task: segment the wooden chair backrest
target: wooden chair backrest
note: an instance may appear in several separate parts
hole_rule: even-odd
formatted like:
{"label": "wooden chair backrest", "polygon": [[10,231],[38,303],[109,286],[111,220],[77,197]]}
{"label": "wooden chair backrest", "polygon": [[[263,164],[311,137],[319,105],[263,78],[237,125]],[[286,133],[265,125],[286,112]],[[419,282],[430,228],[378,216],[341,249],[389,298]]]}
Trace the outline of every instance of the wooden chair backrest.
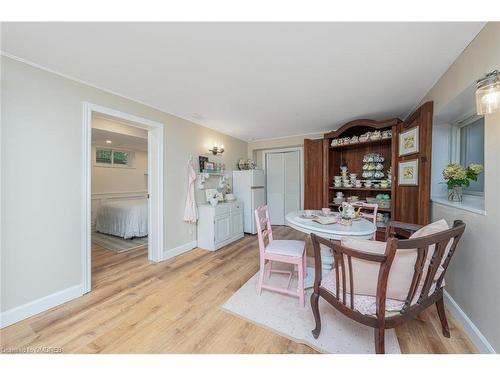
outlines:
{"label": "wooden chair backrest", "polygon": [[261,254],[265,251],[266,246],[273,241],[272,228],[270,221],[270,217],[268,207],[267,205],[261,205],[255,209],[255,216],[259,247]]}
{"label": "wooden chair backrest", "polygon": [[[355,290],[352,262],[352,258],[379,263],[380,267],[377,283],[377,315],[385,316],[385,306],[388,278],[392,263],[398,250],[409,249],[416,249],[417,253],[412,281],[401,313],[405,313],[423,304],[429,293],[440,266],[443,268],[436,283],[435,291],[440,290],[447,269],[459,241],[465,229],[465,224],[457,219],[452,228],[432,235],[411,239],[400,240],[393,238],[388,238],[385,253],[379,254],[365,252],[345,247],[337,241],[331,241],[311,234],[315,255],[315,279],[314,288],[318,291],[321,284],[322,274],[320,244],[327,246],[331,249],[335,260],[336,287],[335,298],[345,306],[354,309],[354,298]],[[431,247],[435,247],[429,265],[425,265]],[[350,301],[347,301],[346,285],[349,285]],[[450,246],[447,256],[443,259],[447,245]],[[424,278],[423,286],[419,288],[420,280]]]}

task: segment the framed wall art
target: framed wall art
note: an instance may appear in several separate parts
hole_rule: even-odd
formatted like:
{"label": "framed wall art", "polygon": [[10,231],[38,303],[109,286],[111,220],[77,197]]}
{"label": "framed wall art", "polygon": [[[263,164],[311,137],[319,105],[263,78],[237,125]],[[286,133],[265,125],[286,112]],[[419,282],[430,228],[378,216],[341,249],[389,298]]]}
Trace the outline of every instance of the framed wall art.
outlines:
{"label": "framed wall art", "polygon": [[209,161],[208,157],[203,156],[199,156],[199,169],[200,173],[204,171],[205,167],[205,162],[207,162]]}
{"label": "framed wall art", "polygon": [[407,155],[419,152],[419,127],[417,126],[404,132],[400,133],[399,138],[399,156]]}
{"label": "framed wall art", "polygon": [[418,159],[412,159],[414,160],[403,161],[399,163],[398,176],[398,184],[403,185],[418,186]]}

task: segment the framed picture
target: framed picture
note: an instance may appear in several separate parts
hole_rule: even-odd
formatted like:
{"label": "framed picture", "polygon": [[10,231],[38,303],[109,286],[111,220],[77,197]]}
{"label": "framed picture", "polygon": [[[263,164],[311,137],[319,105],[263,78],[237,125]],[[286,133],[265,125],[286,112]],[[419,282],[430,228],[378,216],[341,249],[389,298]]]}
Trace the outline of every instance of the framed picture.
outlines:
{"label": "framed picture", "polygon": [[207,162],[209,161],[208,157],[203,156],[199,156],[199,169],[200,173],[203,172],[203,171],[205,167],[205,162]]}
{"label": "framed picture", "polygon": [[413,128],[404,132],[399,134],[399,156],[407,155],[419,152],[419,127],[417,126]]}
{"label": "framed picture", "polygon": [[399,162],[398,177],[398,185],[407,185],[414,186],[418,185],[418,159],[411,160]]}

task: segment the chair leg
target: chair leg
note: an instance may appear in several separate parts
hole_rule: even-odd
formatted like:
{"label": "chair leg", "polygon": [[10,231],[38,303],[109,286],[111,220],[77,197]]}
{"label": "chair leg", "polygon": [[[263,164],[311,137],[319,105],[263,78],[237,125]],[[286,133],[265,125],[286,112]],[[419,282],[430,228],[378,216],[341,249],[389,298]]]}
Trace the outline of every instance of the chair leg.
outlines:
{"label": "chair leg", "polygon": [[264,259],[262,259],[260,263],[259,279],[258,286],[258,294],[260,295],[262,291],[262,287],[264,278],[265,270],[265,266],[266,260]]}
{"label": "chair leg", "polygon": [[267,279],[269,279],[271,275],[272,271],[272,262],[273,261],[269,260],[269,265],[267,271],[266,270],[267,275]]}
{"label": "chair leg", "polygon": [[442,298],[435,302],[439,318],[441,322],[442,328],[442,332],[445,337],[450,338],[450,332],[448,322],[446,317],[443,298],[441,297]]}
{"label": "chair leg", "polygon": [[297,264],[298,274],[298,286],[299,300],[299,304],[302,308],[303,307],[305,306],[304,293],[304,270],[303,263],[302,258],[300,264]]}
{"label": "chair leg", "polygon": [[306,253],[304,253],[303,262],[304,274],[304,278],[308,277],[307,276],[307,257]]}
{"label": "chair leg", "polygon": [[374,328],[375,334],[375,350],[376,354],[385,354],[385,329],[384,327]]}
{"label": "chair leg", "polygon": [[312,334],[314,338],[318,338],[321,331],[321,321],[319,309],[319,294],[313,293],[311,296],[311,305],[313,313],[315,320],[316,326],[314,330],[312,330]]}

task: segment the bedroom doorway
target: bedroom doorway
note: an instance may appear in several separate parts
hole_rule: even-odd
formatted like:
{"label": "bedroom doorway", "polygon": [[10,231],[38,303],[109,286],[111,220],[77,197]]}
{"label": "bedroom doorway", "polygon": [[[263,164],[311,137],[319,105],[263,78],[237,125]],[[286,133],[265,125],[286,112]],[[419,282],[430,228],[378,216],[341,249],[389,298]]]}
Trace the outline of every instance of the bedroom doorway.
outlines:
{"label": "bedroom doorway", "polygon": [[84,207],[83,276],[84,294],[92,289],[92,270],[93,252],[96,260],[108,259],[113,263],[114,259],[125,259],[138,256],[147,256],[150,261],[157,262],[163,260],[163,210],[163,124],[89,103],[84,103]]}

